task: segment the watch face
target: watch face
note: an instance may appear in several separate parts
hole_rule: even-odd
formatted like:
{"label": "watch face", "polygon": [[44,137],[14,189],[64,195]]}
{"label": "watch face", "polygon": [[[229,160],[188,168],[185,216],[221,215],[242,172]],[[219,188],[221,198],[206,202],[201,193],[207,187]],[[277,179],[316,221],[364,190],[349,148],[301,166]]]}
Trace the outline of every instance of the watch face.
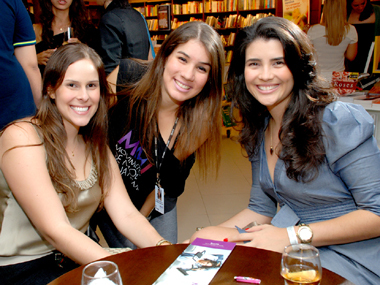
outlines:
{"label": "watch face", "polygon": [[310,240],[312,237],[312,233],[310,229],[308,227],[304,226],[299,228],[299,235],[301,239],[301,240],[306,241]]}

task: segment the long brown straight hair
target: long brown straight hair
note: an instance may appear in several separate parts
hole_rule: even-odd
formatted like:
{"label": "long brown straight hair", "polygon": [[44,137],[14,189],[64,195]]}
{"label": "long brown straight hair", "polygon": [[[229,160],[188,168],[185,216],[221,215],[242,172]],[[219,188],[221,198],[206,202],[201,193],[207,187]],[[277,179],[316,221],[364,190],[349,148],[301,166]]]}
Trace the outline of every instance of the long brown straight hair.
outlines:
{"label": "long brown straight hair", "polygon": [[327,41],[329,45],[336,46],[340,44],[347,34],[350,28],[350,26],[347,21],[347,13],[346,4],[347,6],[346,0],[326,0],[324,6],[323,11],[323,15],[321,21],[325,26]]}
{"label": "long brown straight hair", "polygon": [[[153,63],[149,65],[148,70],[141,80],[122,92],[131,95],[129,114],[130,121],[140,122],[139,127],[140,142],[146,152],[148,158],[152,163],[153,145],[153,140],[156,135],[156,128],[163,81],[163,73],[167,59],[177,46],[186,43],[190,40],[194,39],[202,43],[208,52],[210,57],[211,67],[208,80],[203,89],[197,96],[184,102],[179,108],[178,113],[181,123],[180,131],[175,146],[175,155],[182,163],[195,150],[200,173],[205,179],[208,169],[217,174],[220,160],[221,128],[221,111],[224,58],[224,50],[220,37],[213,28],[202,22],[189,22],[174,30],[164,41]],[[135,110],[136,117],[132,119]]]}
{"label": "long brown straight hair", "polygon": [[90,59],[96,68],[99,76],[100,94],[100,99],[98,108],[95,114],[87,125],[80,128],[79,132],[83,137],[86,147],[86,154],[87,158],[92,160],[98,172],[99,184],[102,190],[101,208],[103,204],[105,192],[111,180],[107,140],[108,123],[107,114],[109,103],[109,89],[102,61],[96,52],[85,44],[77,44],[68,44],[57,49],[50,58],[44,72],[43,81],[42,100],[40,108],[34,117],[34,121],[38,123],[40,132],[42,136],[47,155],[47,166],[53,184],[57,192],[63,194],[64,198],[64,206],[67,211],[75,211],[77,204],[77,193],[74,181],[75,176],[73,166],[70,170],[66,165],[65,160],[70,161],[65,148],[67,140],[67,135],[63,123],[62,117],[57,107],[54,99],[50,98],[49,93],[53,93],[59,88],[62,83],[68,68],[71,64],[83,59]]}

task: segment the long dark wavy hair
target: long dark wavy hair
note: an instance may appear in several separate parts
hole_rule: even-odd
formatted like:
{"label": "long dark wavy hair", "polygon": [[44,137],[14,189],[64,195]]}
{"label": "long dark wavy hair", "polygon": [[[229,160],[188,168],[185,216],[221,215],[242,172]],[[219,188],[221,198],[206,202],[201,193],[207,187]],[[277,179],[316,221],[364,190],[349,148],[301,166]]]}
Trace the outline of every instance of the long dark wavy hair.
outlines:
{"label": "long dark wavy hair", "polygon": [[266,107],[259,103],[247,89],[244,76],[245,58],[246,50],[250,43],[257,39],[262,39],[266,40],[273,39],[279,40],[283,46],[285,62],[293,75],[294,83],[290,102],[284,114],[279,134],[279,138],[282,145],[282,151],[279,156],[285,163],[287,176],[297,181],[309,181],[315,178],[318,173],[318,166],[324,162],[325,156],[325,151],[322,139],[321,115],[326,105],[337,99],[335,94],[318,75],[316,67],[315,51],[306,34],[295,24],[283,18],[277,17],[269,17],[258,20],[254,25],[245,28],[238,33],[234,47],[233,55],[228,74],[228,81],[232,88],[232,107],[239,110],[240,116],[235,116],[234,120],[242,125],[239,140],[249,156],[256,154],[264,134],[266,121],[270,114]]}
{"label": "long dark wavy hair", "polygon": [[[83,0],[72,0],[72,4],[70,5],[69,12],[69,16],[71,25],[74,29],[75,33],[75,37],[81,40],[85,37],[85,32],[86,26],[89,22],[86,16],[86,8]],[[52,5],[51,0],[39,0],[41,10],[40,17],[40,22],[42,26],[42,41],[46,42],[49,44],[51,44],[53,40],[50,35],[52,27],[52,23],[55,16],[52,10]]]}
{"label": "long dark wavy hair", "polygon": [[[370,2],[370,0],[366,0],[367,2],[365,7],[363,11],[360,15],[359,17],[359,21],[363,21],[369,18],[374,11],[373,5]],[[349,17],[351,13],[352,9],[352,4],[353,0],[347,0],[347,17]]]}
{"label": "long dark wavy hair", "polygon": [[43,81],[42,101],[39,109],[34,118],[39,125],[47,155],[47,166],[53,185],[58,193],[63,193],[64,197],[64,205],[67,211],[72,211],[76,209],[77,201],[77,192],[73,186],[75,176],[74,167],[68,168],[65,161],[70,161],[67,153],[65,149],[67,136],[62,117],[57,107],[54,99],[50,98],[49,94],[54,93],[61,85],[63,81],[68,67],[72,64],[83,59],[90,59],[98,71],[100,90],[100,99],[98,109],[87,125],[80,128],[79,132],[83,137],[86,147],[86,154],[87,158],[92,160],[98,172],[99,184],[102,190],[101,208],[103,204],[105,193],[104,189],[107,189],[111,179],[107,141],[107,134],[108,126],[107,113],[109,105],[109,89],[102,61],[97,53],[85,44],[77,43],[79,44],[70,44],[62,46],[55,51],[49,60],[44,72]]}
{"label": "long dark wavy hair", "polygon": [[[140,143],[146,151],[148,159],[153,162],[152,154],[154,153],[153,144],[154,137],[157,136],[156,129],[159,105],[161,101],[161,93],[163,78],[163,73],[167,59],[178,46],[186,43],[190,40],[195,39],[203,44],[210,56],[211,67],[208,80],[200,93],[195,97],[184,102],[180,107],[177,114],[181,121],[181,128],[175,144],[175,154],[182,163],[192,152],[190,150],[194,149],[194,145],[199,146],[195,151],[201,174],[205,174],[208,169],[217,172],[220,160],[221,128],[221,113],[222,91],[224,60],[224,50],[220,37],[213,28],[203,22],[190,22],[181,26],[169,34],[163,43],[152,64],[149,65],[148,70],[141,80],[122,92],[130,96],[130,110],[129,115],[130,121],[139,122]],[[129,130],[130,126],[126,126],[125,130]],[[136,118],[131,119],[136,112]]]}

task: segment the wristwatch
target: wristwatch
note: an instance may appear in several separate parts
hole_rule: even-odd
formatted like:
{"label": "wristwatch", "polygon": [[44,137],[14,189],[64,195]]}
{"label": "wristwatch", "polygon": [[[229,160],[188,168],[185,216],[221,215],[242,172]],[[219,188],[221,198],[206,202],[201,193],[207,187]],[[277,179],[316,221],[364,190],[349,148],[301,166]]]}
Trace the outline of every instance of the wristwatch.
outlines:
{"label": "wristwatch", "polygon": [[312,230],[311,229],[308,224],[301,223],[300,225],[299,223],[298,233],[297,231],[297,236],[301,242],[302,243],[307,243],[307,244],[312,242],[313,234]]}

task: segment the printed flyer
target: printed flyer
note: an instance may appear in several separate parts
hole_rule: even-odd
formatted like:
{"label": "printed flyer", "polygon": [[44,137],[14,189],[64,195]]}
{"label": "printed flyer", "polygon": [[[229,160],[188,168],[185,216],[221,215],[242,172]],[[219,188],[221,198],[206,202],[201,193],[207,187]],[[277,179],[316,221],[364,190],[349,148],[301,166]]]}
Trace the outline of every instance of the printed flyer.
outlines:
{"label": "printed flyer", "polygon": [[197,238],[187,247],[156,281],[153,285],[179,285],[177,284],[186,285],[208,285],[226,260],[235,246],[235,243],[210,240]]}
{"label": "printed flyer", "polygon": [[299,26],[302,30],[307,30],[308,27],[310,22],[310,0],[283,0],[283,18],[285,18],[293,22]]}

